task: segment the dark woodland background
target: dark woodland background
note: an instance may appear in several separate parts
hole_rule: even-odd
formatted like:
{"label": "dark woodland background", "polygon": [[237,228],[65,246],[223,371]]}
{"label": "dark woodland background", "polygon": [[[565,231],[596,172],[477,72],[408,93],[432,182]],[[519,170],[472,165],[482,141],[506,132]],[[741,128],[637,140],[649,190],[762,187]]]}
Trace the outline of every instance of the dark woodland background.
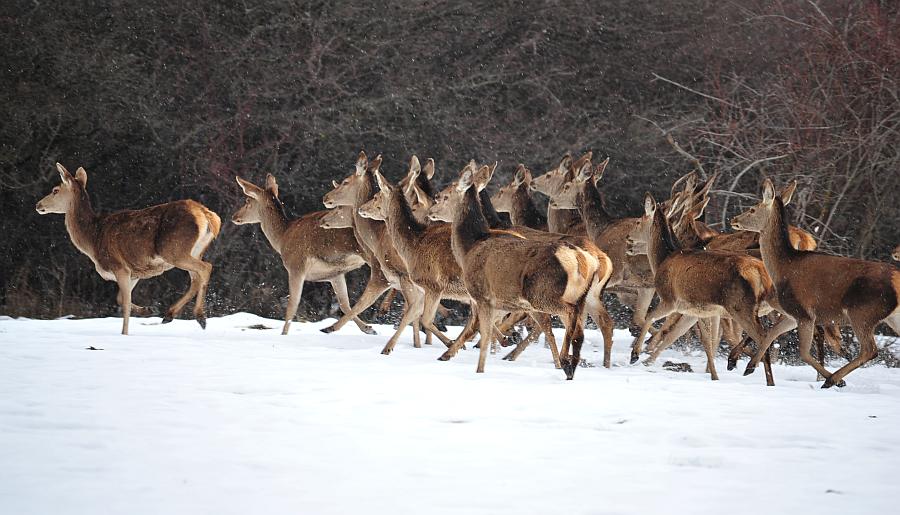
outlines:
{"label": "dark woodland background", "polygon": [[[53,163],[86,167],[94,208],[104,211],[141,207],[179,198],[195,198],[221,214],[224,230],[207,255],[215,268],[209,295],[210,315],[242,310],[279,318],[287,295],[286,272],[256,226],[234,227],[229,219],[242,200],[234,175],[260,183],[268,171],[277,176],[287,212],[296,215],[319,209],[332,180],[350,174],[358,150],[384,154],[387,175],[399,178],[410,155],[436,158],[438,183],[448,182],[469,159],[502,162],[495,184],[505,183],[519,161],[541,174],[568,151],[612,157],[602,183],[611,213],[638,215],[644,190],[665,194],[673,180],[694,166],[665,136],[699,159],[707,173],[721,172],[706,219],[716,227],[757,197],[762,177],[800,181],[793,221],[817,235],[825,251],[886,261],[900,234],[900,2],[869,0],[771,1],[667,0],[391,2],[247,0],[64,2],[6,1],[0,7],[0,197],[3,244],[0,248],[0,314],[37,317],[105,315],[115,312],[115,284],[98,278],[90,261],[70,244],[61,215],[38,216],[33,205],[60,181]],[[168,306],[187,285],[187,273],[174,271],[140,284],[134,296],[139,304]],[[308,283],[300,311],[315,319],[338,310],[327,287]],[[351,298],[361,291],[366,273],[352,274]]]}

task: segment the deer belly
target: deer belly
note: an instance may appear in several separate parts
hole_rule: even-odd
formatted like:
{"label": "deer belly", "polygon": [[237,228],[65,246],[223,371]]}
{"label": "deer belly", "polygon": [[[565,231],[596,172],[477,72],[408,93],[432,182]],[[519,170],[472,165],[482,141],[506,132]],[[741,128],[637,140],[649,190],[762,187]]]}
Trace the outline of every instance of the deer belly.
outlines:
{"label": "deer belly", "polygon": [[714,316],[727,316],[727,312],[723,307],[719,305],[694,302],[678,301],[676,304],[676,311],[683,314],[696,317],[703,318]]}
{"label": "deer belly", "polygon": [[174,267],[157,255],[147,260],[132,265],[131,270],[131,277],[138,279],[144,279],[157,276]]}

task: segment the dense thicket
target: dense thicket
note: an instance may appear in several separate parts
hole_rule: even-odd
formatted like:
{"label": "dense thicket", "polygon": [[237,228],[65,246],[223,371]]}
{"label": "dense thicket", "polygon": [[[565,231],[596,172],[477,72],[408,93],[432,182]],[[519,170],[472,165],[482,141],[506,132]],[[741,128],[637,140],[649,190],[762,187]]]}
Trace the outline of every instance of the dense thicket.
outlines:
{"label": "dense thicket", "polygon": [[[358,149],[384,154],[388,175],[399,176],[410,153],[437,159],[439,181],[449,180],[468,159],[501,160],[500,182],[522,161],[540,173],[567,151],[591,150],[613,158],[604,180],[610,211],[636,214],[643,190],[662,192],[698,158],[708,173],[723,173],[710,222],[739,209],[745,193],[755,197],[762,174],[803,178],[797,222],[821,235],[824,248],[883,260],[900,235],[897,195],[900,110],[898,98],[898,15],[891,3],[870,1],[738,5],[710,0],[634,1],[367,2],[262,0],[246,2],[144,0],[139,2],[12,2],[1,7],[0,176],[4,245],[0,246],[0,312],[19,315],[44,316],[103,314],[115,309],[115,286],[98,279],[88,259],[72,248],[60,216],[39,217],[32,207],[59,180],[52,163],[86,167],[94,208],[114,211],[188,197],[202,201],[228,220],[241,201],[234,175],[260,182],[267,171],[277,175],[288,212],[299,214],[318,209],[331,180],[348,174]],[[242,309],[279,317],[287,291],[282,266],[256,228],[227,225],[207,256],[216,266],[210,292],[210,314]],[[169,304],[186,284],[186,274],[174,272],[140,285],[134,295],[140,304]],[[335,310],[330,293],[310,285],[300,309],[319,317]],[[686,153],[678,153],[663,137],[671,133]],[[363,274],[357,274],[351,288],[358,292]]]}

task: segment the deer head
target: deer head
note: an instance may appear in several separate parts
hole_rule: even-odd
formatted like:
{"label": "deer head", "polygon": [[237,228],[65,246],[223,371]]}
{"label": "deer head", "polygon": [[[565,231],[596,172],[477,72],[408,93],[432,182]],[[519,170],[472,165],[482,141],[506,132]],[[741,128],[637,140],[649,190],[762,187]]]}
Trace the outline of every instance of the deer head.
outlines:
{"label": "deer head", "polygon": [[368,179],[366,176],[367,172],[372,172],[379,169],[382,160],[380,155],[370,162],[367,157],[364,151],[361,151],[355,164],[355,168],[354,173],[347,177],[340,183],[333,181],[333,189],[323,197],[323,202],[326,208],[333,208],[337,206],[352,206],[356,205],[358,193]]}
{"label": "deer head", "polygon": [[[768,222],[775,208],[774,200],[776,195],[774,186],[770,179],[765,179],[763,186],[763,196],[762,201],[744,212],[734,217],[731,221],[732,228],[739,230],[744,230],[754,232],[761,232]],[[796,189],[797,181],[792,181],[779,193],[782,203],[785,205],[789,204]]]}
{"label": "deer head", "polygon": [[589,152],[572,166],[576,171],[573,179],[562,186],[558,194],[551,197],[549,206],[554,209],[577,209],[580,195],[586,182],[591,180],[596,184],[602,176],[605,169],[609,162],[609,158],[607,158],[599,164],[596,168],[592,168],[590,159],[592,154]]}
{"label": "deer head", "polygon": [[555,195],[562,186],[567,182],[572,179],[573,175],[571,168],[572,164],[572,159],[571,155],[567,153],[563,157],[557,166],[549,171],[531,181],[531,186],[532,190],[546,195],[551,197]]}
{"label": "deer head", "polygon": [[278,187],[275,177],[267,173],[265,188],[261,188],[239,177],[235,178],[246,198],[244,204],[232,217],[232,222],[237,225],[259,223],[271,214],[284,215],[284,208],[278,196]]}
{"label": "deer head", "polygon": [[65,167],[59,163],[56,164],[61,180],[61,184],[53,188],[50,193],[43,198],[36,204],[36,211],[41,215],[53,213],[65,214],[71,210],[76,200],[86,194],[87,174],[83,167],[78,168],[75,175],[71,175]]}
{"label": "deer head", "polygon": [[332,229],[353,228],[353,214],[352,207],[348,206],[339,206],[327,211],[321,218],[319,226],[325,229]]}

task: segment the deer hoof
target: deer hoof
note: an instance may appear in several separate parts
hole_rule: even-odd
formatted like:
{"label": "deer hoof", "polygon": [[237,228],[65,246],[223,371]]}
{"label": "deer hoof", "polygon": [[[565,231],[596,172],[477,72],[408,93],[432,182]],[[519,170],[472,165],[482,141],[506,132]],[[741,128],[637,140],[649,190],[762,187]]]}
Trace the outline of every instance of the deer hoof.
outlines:
{"label": "deer hoof", "polygon": [[164,316],[161,323],[163,324],[167,324],[172,322],[173,320],[173,316],[170,314],[168,314]]}
{"label": "deer hoof", "polygon": [[205,330],[206,328],[206,317],[202,315],[196,318],[197,321],[201,328]]}
{"label": "deer hoof", "polygon": [[390,355],[392,351],[392,349],[390,349],[386,348],[381,351],[382,356],[383,355]]}
{"label": "deer hoof", "polygon": [[630,360],[630,364],[635,364],[639,359],[639,353],[632,352]]}
{"label": "deer hoof", "polygon": [[[319,330],[322,332],[326,334],[329,334],[335,331],[335,330],[334,326],[330,326]],[[373,333],[374,335],[374,330]]]}
{"label": "deer hoof", "polygon": [[447,331],[447,327],[445,323],[443,321],[439,321],[434,323],[434,327],[439,331],[441,332],[445,332]]}
{"label": "deer hoof", "polygon": [[562,365],[563,370],[566,376],[566,380],[573,380],[575,372],[577,365],[573,360],[566,360]]}
{"label": "deer hoof", "polygon": [[[367,325],[361,330],[366,334],[371,335],[377,335],[377,333],[371,326]],[[321,331],[326,332],[331,332],[324,329]]]}
{"label": "deer hoof", "polygon": [[836,386],[840,388],[841,388],[847,385],[846,384],[844,380],[840,380],[838,383],[834,383],[832,377],[828,377],[824,382],[821,388],[825,389],[830,388],[833,386]]}

